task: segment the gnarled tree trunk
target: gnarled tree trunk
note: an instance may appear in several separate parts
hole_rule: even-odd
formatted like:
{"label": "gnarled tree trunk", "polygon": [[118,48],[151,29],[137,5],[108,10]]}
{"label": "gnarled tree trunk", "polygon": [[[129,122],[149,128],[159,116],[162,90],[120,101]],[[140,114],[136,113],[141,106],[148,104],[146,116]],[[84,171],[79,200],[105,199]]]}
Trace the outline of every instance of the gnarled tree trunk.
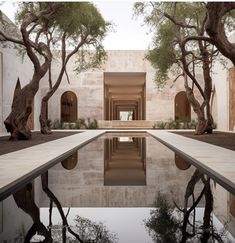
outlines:
{"label": "gnarled tree trunk", "polygon": [[205,45],[204,46],[201,40],[198,41],[200,51],[202,58],[202,63],[204,82],[204,101],[206,112],[207,125],[206,128],[205,132],[209,133],[207,134],[212,134],[213,130],[213,126],[214,122],[211,112],[210,102],[211,98],[212,88],[212,80],[210,70],[211,61],[209,57],[210,54],[209,53]]}
{"label": "gnarled tree trunk", "polygon": [[48,134],[52,133],[50,127],[48,127],[48,114],[47,110],[49,98],[50,99],[56,91],[60,84],[62,79],[63,73],[62,73],[60,78],[58,78],[57,82],[55,84],[46,94],[42,99],[41,104],[41,108],[39,120],[40,120],[40,129],[42,134]]}
{"label": "gnarled tree trunk", "polygon": [[[25,5],[27,10],[23,16],[20,29],[22,37],[23,38],[19,40],[11,37],[0,31],[0,35],[4,41],[8,41],[24,46],[28,56],[32,63],[34,68],[34,71],[31,82],[22,89],[18,90],[15,93],[13,98],[12,109],[9,115],[4,122],[6,127],[7,131],[11,133],[10,140],[21,139],[31,139],[31,132],[27,125],[27,121],[32,111],[32,106],[34,97],[37,92],[39,88],[39,83],[42,77],[45,75],[49,68],[51,62],[52,56],[49,44],[51,40],[46,37],[45,34],[49,25],[48,24],[49,19],[56,13],[58,9],[63,7],[63,4],[59,3],[50,3],[44,8],[40,8],[44,6],[40,5],[38,9],[31,5],[29,6]],[[37,28],[37,34],[32,32]],[[46,44],[39,40],[46,40]],[[41,38],[41,35],[45,35]],[[43,63],[40,62],[43,60]]]}
{"label": "gnarled tree trunk", "polygon": [[54,241],[53,240],[50,233],[40,220],[40,211],[37,205],[35,204],[33,194],[33,185],[32,183],[28,183],[27,185],[13,194],[14,199],[18,207],[20,208],[32,218],[33,222],[33,224],[27,233],[25,237],[25,241],[23,242],[27,243],[31,242],[32,237],[37,233],[45,237],[44,241],[43,242],[47,243],[51,243]]}
{"label": "gnarled tree trunk", "polygon": [[197,101],[195,97],[192,89],[188,86],[187,82],[185,82],[185,88],[187,97],[189,101],[193,108],[193,109],[197,116],[198,120],[198,122],[195,131],[195,135],[199,135],[204,133],[206,129],[207,125],[207,120],[205,118],[204,108],[203,104],[202,107],[198,101]]}
{"label": "gnarled tree trunk", "polygon": [[33,75],[33,77],[32,81],[23,88],[22,89],[15,92],[13,99],[12,105],[12,109],[9,115],[4,122],[7,132],[8,132],[12,133],[11,134],[10,140],[25,139],[30,139],[31,137],[31,132],[29,128],[27,126],[27,122],[30,115],[32,111],[32,106],[34,97],[37,92],[39,88],[39,83],[41,79],[45,74],[47,70],[47,68],[43,69],[41,69],[39,73]]}
{"label": "gnarled tree trunk", "polygon": [[41,107],[39,119],[40,123],[40,130],[42,134],[50,134],[52,133],[50,127],[48,125],[48,111],[47,113],[48,107],[48,102],[50,98],[50,97],[55,93],[50,91],[42,98],[41,103]]}
{"label": "gnarled tree trunk", "polygon": [[211,220],[213,209],[213,196],[210,185],[210,179],[208,178],[209,179],[204,179],[203,182],[205,186],[205,207],[203,220],[203,224],[202,229],[203,229],[203,233],[201,237],[201,242],[203,243],[207,243],[210,238],[211,234],[210,230],[212,226],[211,224]]}
{"label": "gnarled tree trunk", "polygon": [[234,66],[235,66],[235,45],[229,41],[225,32],[224,23],[224,16],[230,11],[234,9],[235,9],[235,2],[208,2],[206,8],[207,6],[207,13],[206,30],[211,39],[211,41],[218,49],[223,55],[230,59]]}

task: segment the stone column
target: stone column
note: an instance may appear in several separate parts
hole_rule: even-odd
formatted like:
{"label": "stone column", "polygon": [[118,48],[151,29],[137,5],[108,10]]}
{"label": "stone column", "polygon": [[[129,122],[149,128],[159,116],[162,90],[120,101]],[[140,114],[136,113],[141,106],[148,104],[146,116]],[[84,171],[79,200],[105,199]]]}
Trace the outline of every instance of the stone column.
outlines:
{"label": "stone column", "polygon": [[3,132],[3,67],[2,69],[3,63],[3,56],[1,52],[0,53],[0,133]]}
{"label": "stone column", "polygon": [[229,69],[229,130],[233,130],[235,125],[235,67]]}

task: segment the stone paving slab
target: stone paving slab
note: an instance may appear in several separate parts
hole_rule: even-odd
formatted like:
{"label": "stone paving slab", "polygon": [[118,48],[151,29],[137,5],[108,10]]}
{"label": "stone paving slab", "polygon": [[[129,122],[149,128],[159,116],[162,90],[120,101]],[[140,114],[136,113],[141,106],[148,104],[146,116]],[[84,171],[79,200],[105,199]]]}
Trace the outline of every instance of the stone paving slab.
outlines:
{"label": "stone paving slab", "polygon": [[168,147],[173,150],[185,159],[189,160],[192,164],[205,172],[212,178],[216,180],[220,184],[235,195],[235,151],[227,149],[214,145],[199,141],[179,135],[171,133],[166,131],[158,130],[149,130],[148,133],[164,144]]}
{"label": "stone paving slab", "polygon": [[81,147],[102,134],[106,131],[98,130],[94,130],[90,131],[87,131],[52,141],[17,151],[11,153],[5,154],[0,156],[0,200],[7,197],[13,188],[17,189],[30,178],[34,179],[33,178],[53,165],[60,159],[66,158],[72,151],[77,149]]}

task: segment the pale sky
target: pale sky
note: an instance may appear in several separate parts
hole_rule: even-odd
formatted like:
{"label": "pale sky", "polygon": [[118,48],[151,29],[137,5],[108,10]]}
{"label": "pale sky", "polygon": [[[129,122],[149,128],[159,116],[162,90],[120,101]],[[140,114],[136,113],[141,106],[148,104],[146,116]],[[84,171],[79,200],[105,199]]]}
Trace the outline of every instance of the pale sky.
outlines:
{"label": "pale sky", "polygon": [[[149,219],[150,213],[150,208],[71,208],[68,217],[68,221],[70,225],[74,225],[75,214],[76,215],[87,218],[95,222],[101,222],[105,224],[110,232],[117,234],[118,238],[118,243],[151,243],[153,242],[145,228],[143,220]],[[40,211],[41,219],[44,225],[48,225],[48,208],[41,208]],[[61,218],[56,208],[53,208],[53,213],[52,220],[54,224],[61,223]],[[68,209],[64,209],[65,214]]]}
{"label": "pale sky", "polygon": [[[148,48],[151,42],[151,34],[149,34],[149,28],[143,25],[143,21],[140,17],[136,18],[135,16],[133,19],[133,7],[134,1],[116,1],[111,0],[107,1],[92,1],[97,7],[100,11],[103,17],[108,21],[112,21],[115,25],[115,32],[109,33],[104,42],[105,49],[110,50],[143,50]],[[16,8],[15,4],[14,6],[15,1],[8,1],[0,6],[0,9],[12,20],[14,20],[14,15]]]}

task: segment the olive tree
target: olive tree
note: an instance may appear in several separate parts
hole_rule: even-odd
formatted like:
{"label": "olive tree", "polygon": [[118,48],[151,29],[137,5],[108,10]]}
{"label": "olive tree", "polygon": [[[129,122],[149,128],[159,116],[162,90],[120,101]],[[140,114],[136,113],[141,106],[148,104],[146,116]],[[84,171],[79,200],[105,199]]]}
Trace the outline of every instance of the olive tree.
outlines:
{"label": "olive tree", "polygon": [[[31,138],[31,130],[26,126],[28,118],[32,111],[32,105],[34,97],[38,90],[40,81],[47,72],[49,68],[52,58],[51,50],[48,47],[48,42],[51,42],[46,37],[46,33],[48,29],[49,20],[53,19],[57,11],[63,9],[63,4],[50,2],[51,3],[34,3],[21,3],[17,16],[20,28],[20,33],[15,37],[7,33],[8,29],[4,25],[1,27],[0,34],[1,41],[14,43],[24,49],[26,52],[33,65],[33,73],[31,81],[21,89],[17,90],[14,95],[12,104],[12,108],[10,113],[4,122],[7,131],[11,133],[10,139],[27,139]],[[34,34],[36,30],[37,34]]]}
{"label": "olive tree", "polygon": [[[211,70],[213,61],[218,54],[217,50],[211,43],[209,38],[205,34],[205,24],[207,16],[204,3],[163,3],[151,2],[149,3],[138,3],[134,6],[138,14],[143,14],[145,17],[145,22],[151,26],[155,33],[153,44],[154,48],[148,52],[147,58],[156,69],[156,81],[158,85],[164,85],[168,79],[168,74],[171,72],[175,77],[174,82],[183,75],[184,79],[184,84],[187,96],[198,118],[198,122],[195,133],[199,135],[205,132],[212,133],[213,125],[213,119],[211,114],[210,103],[212,88]],[[202,69],[203,80],[199,80],[196,75],[196,69]],[[195,89],[197,89],[201,97],[202,103],[195,95]]]}
{"label": "olive tree", "polygon": [[[110,24],[106,22],[93,4],[85,2],[75,2],[73,3],[65,3],[63,10],[63,15],[58,11],[58,18],[56,15],[56,29],[53,24],[48,31],[48,38],[53,40],[47,44],[49,49],[56,49],[59,45],[60,49],[56,52],[60,59],[61,65],[56,74],[54,72],[55,80],[52,80],[53,73],[52,72],[51,65],[49,69],[49,89],[45,96],[42,98],[41,105],[40,121],[41,133],[46,134],[51,133],[50,128],[48,125],[48,118],[47,109],[49,100],[56,91],[60,85],[65,73],[69,83],[69,78],[66,71],[66,67],[73,56],[76,58],[75,65],[75,71],[79,72],[91,68],[99,67],[105,57],[105,52],[102,43],[103,40]],[[53,59],[51,64],[53,66]]]}
{"label": "olive tree", "polygon": [[[178,205],[173,201],[168,201],[162,194],[158,193],[154,205],[155,208],[150,211],[150,217],[145,222],[145,226],[154,242],[161,243],[169,242],[170,243],[202,242],[204,243],[209,242],[225,242],[222,240],[227,238],[226,234],[217,230],[213,223],[213,198],[211,186],[209,178],[196,169],[186,185],[184,196],[183,205]],[[202,220],[196,220],[197,207],[204,207],[203,217]]]}
{"label": "olive tree", "polygon": [[234,30],[235,25],[234,20],[234,16],[235,2],[208,2],[206,6],[207,10],[206,29],[207,32],[210,37],[211,41],[218,49],[222,54],[231,60],[234,66],[235,66],[235,44],[230,42],[227,37],[226,32],[226,27],[225,23],[226,23],[225,19],[230,16],[232,21],[233,29]]}
{"label": "olive tree", "polygon": [[[7,131],[11,133],[11,139],[31,139],[31,130],[26,126],[28,118],[32,111],[32,105],[34,97],[38,91],[40,82],[43,76],[48,72],[49,74],[49,90],[43,98],[40,119],[42,133],[48,133],[48,128],[46,124],[47,117],[45,113],[48,101],[59,86],[66,70],[66,66],[73,55],[78,54],[82,47],[93,47],[93,54],[89,55],[89,59],[79,58],[82,61],[76,69],[94,67],[100,64],[104,57],[104,51],[102,45],[102,40],[106,32],[108,24],[104,20],[99,12],[93,4],[85,2],[75,2],[71,3],[61,2],[24,2],[19,5],[17,16],[18,24],[20,27],[20,33],[14,37],[7,33],[8,29],[4,22],[0,32],[0,41],[9,42],[19,46],[21,51],[25,51],[32,62],[34,67],[34,72],[31,81],[24,87],[15,92],[13,99],[11,112],[4,122]],[[55,81],[51,81],[51,63],[53,59],[54,50],[61,50],[61,68]]]}

